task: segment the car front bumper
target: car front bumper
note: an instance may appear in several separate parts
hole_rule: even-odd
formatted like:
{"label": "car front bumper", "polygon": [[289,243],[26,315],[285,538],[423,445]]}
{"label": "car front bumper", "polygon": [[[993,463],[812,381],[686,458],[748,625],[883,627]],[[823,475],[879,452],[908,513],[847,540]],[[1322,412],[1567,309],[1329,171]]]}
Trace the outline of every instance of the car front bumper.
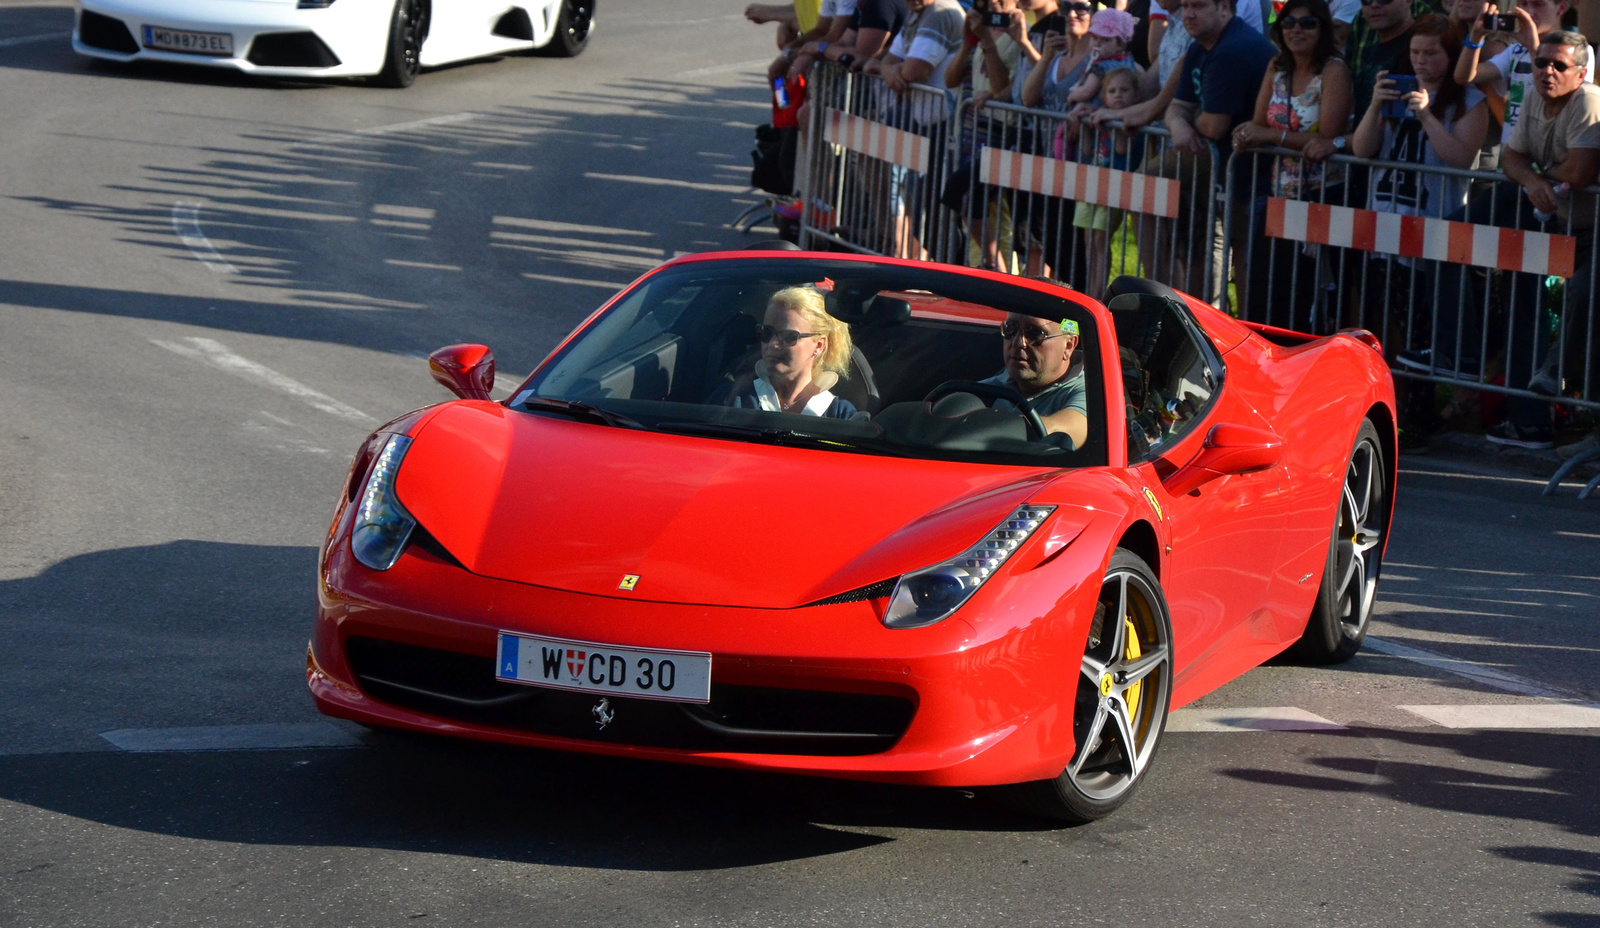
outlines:
{"label": "car front bumper", "polygon": [[[79,19],[73,35],[74,49],[83,55],[118,61],[158,61],[230,69],[261,76],[316,78],[378,74],[384,64],[393,0],[342,0],[322,9],[298,9],[295,0],[215,0],[202,4],[178,0],[91,0],[79,6]],[[161,50],[145,47],[144,32],[146,26],[183,32],[231,35],[232,55],[219,55]],[[265,36],[314,36],[268,54],[265,45],[257,41]],[[107,40],[100,31],[109,27],[104,21],[85,27],[85,15],[105,17],[127,30],[127,40],[118,33]],[[298,54],[297,48],[315,49],[318,42],[338,63],[332,64],[320,54]]]}
{"label": "car front bumper", "polygon": [[[781,610],[683,605],[579,594],[480,577],[411,546],[392,570],[379,574],[355,562],[341,533],[323,559],[318,612],[307,656],[307,680],[321,712],[366,723],[529,746],[638,758],[936,786],[982,786],[1044,779],[1059,775],[1074,750],[1072,715],[1080,661],[1103,565],[1063,563],[984,588],[957,616],[923,630],[890,630],[878,621],[883,600]],[[597,695],[539,689],[554,695],[514,719],[458,702],[534,689],[502,682],[494,695],[481,690],[492,679],[498,636],[500,630],[619,646],[712,652],[712,706],[723,693],[825,695],[824,700],[858,699],[872,709],[898,701],[910,709],[902,732],[862,752],[776,736],[772,743],[709,738],[673,743],[675,704],[613,698],[617,723],[602,728],[589,717]],[[442,700],[372,682],[351,655],[375,641],[458,668],[471,661],[464,692],[441,693]]]}

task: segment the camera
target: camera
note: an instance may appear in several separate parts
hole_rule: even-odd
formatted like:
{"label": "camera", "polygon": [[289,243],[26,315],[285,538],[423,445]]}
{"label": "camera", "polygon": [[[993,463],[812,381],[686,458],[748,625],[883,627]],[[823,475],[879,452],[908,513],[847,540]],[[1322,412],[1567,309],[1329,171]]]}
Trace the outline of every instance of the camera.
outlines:
{"label": "camera", "polygon": [[[1385,118],[1402,119],[1414,118],[1404,99],[1383,102],[1381,113]],[[1390,75],[1386,78],[1393,83],[1393,89],[1402,95],[1408,94],[1418,90],[1418,79],[1412,75]]]}
{"label": "camera", "polygon": [[990,12],[986,14],[985,21],[986,25],[992,28],[1003,29],[1009,27],[1011,20],[1010,14],[1005,12]]}
{"label": "camera", "polygon": [[1493,14],[1485,13],[1482,17],[1482,23],[1484,28],[1489,31],[1515,33],[1519,27],[1517,16],[1506,14]]}

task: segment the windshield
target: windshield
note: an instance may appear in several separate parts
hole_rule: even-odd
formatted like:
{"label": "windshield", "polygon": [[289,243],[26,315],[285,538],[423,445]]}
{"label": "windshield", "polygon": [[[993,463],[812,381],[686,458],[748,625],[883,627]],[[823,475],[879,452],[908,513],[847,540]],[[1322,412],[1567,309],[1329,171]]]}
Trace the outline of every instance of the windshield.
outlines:
{"label": "windshield", "polygon": [[575,417],[614,427],[639,428],[737,441],[800,445],[841,452],[1037,466],[1079,467],[1106,463],[1104,390],[1094,318],[1081,304],[1026,288],[932,269],[813,258],[766,258],[697,262],[663,270],[634,286],[552,358],[507,405],[535,414]]}

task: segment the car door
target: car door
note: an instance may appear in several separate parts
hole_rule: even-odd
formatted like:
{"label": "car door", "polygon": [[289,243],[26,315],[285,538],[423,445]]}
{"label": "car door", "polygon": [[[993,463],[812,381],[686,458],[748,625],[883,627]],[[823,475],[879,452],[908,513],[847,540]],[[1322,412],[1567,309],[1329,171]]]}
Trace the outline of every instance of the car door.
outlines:
{"label": "car door", "polygon": [[1254,473],[1232,474],[1213,479],[1190,492],[1171,492],[1172,479],[1199,454],[1211,429],[1222,423],[1267,431],[1267,424],[1240,389],[1229,389],[1223,359],[1185,306],[1169,299],[1143,294],[1113,299],[1128,409],[1129,460],[1146,478],[1153,507],[1167,526],[1169,547],[1161,580],[1173,619],[1177,696],[1187,701],[1215,687],[1278,648],[1280,633],[1266,605],[1279,549],[1286,502],[1281,465]]}

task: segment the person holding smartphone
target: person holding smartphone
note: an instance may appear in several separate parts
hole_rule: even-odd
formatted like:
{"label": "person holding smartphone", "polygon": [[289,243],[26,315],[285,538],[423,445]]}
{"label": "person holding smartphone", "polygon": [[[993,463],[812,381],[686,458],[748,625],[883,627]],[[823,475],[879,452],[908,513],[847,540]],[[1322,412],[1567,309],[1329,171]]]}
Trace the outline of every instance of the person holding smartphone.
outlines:
{"label": "person holding smartphone", "polygon": [[[1570,7],[1566,0],[1523,0],[1508,14],[1503,14],[1498,6],[1489,3],[1474,26],[1456,68],[1455,77],[1458,83],[1476,85],[1488,94],[1493,108],[1502,125],[1501,140],[1502,148],[1509,142],[1523,106],[1535,96],[1532,87],[1534,78],[1533,53],[1544,36],[1560,30],[1562,19]],[[1488,35],[1496,31],[1511,31],[1517,40],[1484,63],[1479,61]],[[1584,67],[1583,80],[1593,83],[1594,48],[1590,46],[1588,60],[1592,64]],[[1515,29],[1507,30],[1502,27],[1514,25]]]}

